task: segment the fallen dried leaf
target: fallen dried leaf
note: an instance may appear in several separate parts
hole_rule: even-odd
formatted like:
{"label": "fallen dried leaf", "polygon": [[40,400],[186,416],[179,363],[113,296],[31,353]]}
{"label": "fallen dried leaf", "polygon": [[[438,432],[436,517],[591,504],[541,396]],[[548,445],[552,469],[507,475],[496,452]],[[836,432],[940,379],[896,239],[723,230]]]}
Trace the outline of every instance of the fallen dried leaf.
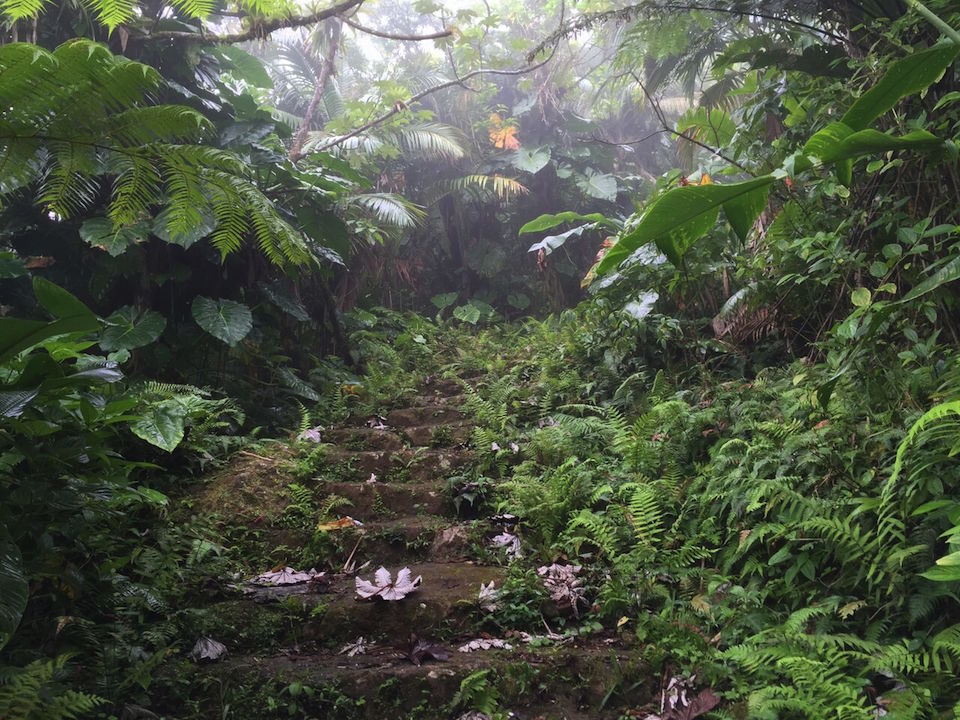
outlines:
{"label": "fallen dried leaf", "polygon": [[504,549],[511,560],[523,557],[520,540],[518,536],[505,530],[504,532],[492,538],[491,542],[494,547]]}
{"label": "fallen dried leaf", "polygon": [[478,598],[481,608],[488,612],[494,612],[501,606],[496,600],[498,593],[494,586],[494,581],[491,580],[488,586],[481,583],[481,587]]}
{"label": "fallen dried leaf", "polygon": [[411,580],[411,570],[405,566],[397,574],[395,582],[390,572],[381,566],[375,573],[375,578],[373,583],[357,577],[355,581],[357,595],[364,599],[371,599],[377,597],[389,601],[396,601],[415,591],[422,582],[422,575]]}
{"label": "fallen dried leaf", "polygon": [[325,428],[322,426],[318,426],[306,429],[297,436],[298,441],[307,441],[315,443],[320,443],[322,440],[321,433]]}
{"label": "fallen dried leaf", "polygon": [[368,650],[373,644],[372,642],[367,642],[364,637],[360,636],[355,641],[344,646],[337,654],[345,654],[349,657],[366,654]]}
{"label": "fallen dried leaf", "polygon": [[412,663],[419,666],[426,660],[446,661],[449,657],[449,653],[441,646],[428,641],[419,639],[415,635],[411,635],[410,642],[410,650],[407,656]]}
{"label": "fallen dried leaf", "polygon": [[197,662],[206,661],[214,662],[226,655],[228,651],[225,645],[211,638],[201,637],[196,643],[190,653],[190,657]]}
{"label": "fallen dried leaf", "polygon": [[363,523],[354,519],[350,516],[346,516],[335,521],[319,522],[316,528],[317,531],[326,532],[350,528],[363,525]]}
{"label": "fallen dried leaf", "polygon": [[512,650],[513,646],[504,640],[492,638],[491,639],[480,638],[472,640],[458,648],[458,652],[466,653],[483,650],[497,649]]}
{"label": "fallen dried leaf", "polygon": [[301,572],[289,567],[283,567],[276,570],[272,570],[261,574],[255,577],[251,582],[258,585],[287,585],[320,580],[325,579],[326,572],[319,572],[312,568],[312,569],[306,572]]}
{"label": "fallen dried leaf", "polygon": [[559,608],[570,608],[575,616],[579,617],[578,603],[585,602],[585,592],[581,585],[581,581],[577,576],[582,569],[582,566],[554,564],[538,568],[537,572],[543,579],[544,585]]}

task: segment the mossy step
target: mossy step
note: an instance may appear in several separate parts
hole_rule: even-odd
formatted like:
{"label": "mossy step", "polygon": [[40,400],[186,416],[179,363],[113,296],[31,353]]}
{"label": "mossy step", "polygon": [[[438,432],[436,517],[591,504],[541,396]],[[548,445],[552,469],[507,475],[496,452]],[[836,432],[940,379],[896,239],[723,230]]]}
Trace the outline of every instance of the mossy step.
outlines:
{"label": "mossy step", "polygon": [[471,525],[454,523],[449,517],[428,514],[410,515],[370,521],[361,517],[351,508],[343,509],[363,522],[362,526],[337,531],[330,535],[331,547],[329,554],[325,556],[325,561],[329,566],[340,567],[350,558],[357,567],[367,562],[374,566],[421,562],[425,560],[438,561],[450,561],[475,557],[471,552]]}
{"label": "mossy step", "polygon": [[437,425],[424,425],[404,427],[401,431],[403,438],[412,445],[423,447],[449,447],[466,442],[472,434],[475,424],[470,421],[445,423]]}
{"label": "mossy step", "polygon": [[[640,651],[621,642],[618,638],[592,639],[575,644],[536,648],[520,645],[512,649],[461,653],[456,650],[466,637],[440,645],[450,654],[446,661],[428,660],[418,667],[408,659],[409,643],[394,644],[374,643],[364,654],[348,657],[334,649],[317,653],[257,654],[231,658],[209,673],[233,677],[238,684],[263,685],[275,680],[281,687],[295,681],[314,689],[326,689],[317,697],[339,696],[342,708],[350,708],[344,718],[413,718],[430,719],[451,717],[451,704],[462,680],[472,673],[487,670],[486,680],[497,690],[501,706],[514,712],[517,717],[574,720],[618,718],[627,709],[637,709],[655,700],[658,679],[641,658]],[[318,717],[324,717],[325,706],[307,709]],[[250,720],[259,718],[251,706]]]}
{"label": "mossy step", "polygon": [[465,419],[465,414],[457,408],[448,405],[432,404],[427,405],[403,408],[392,410],[386,415],[387,425],[397,428],[431,424],[436,425],[452,422],[457,422]]}
{"label": "mossy step", "polygon": [[[325,607],[323,614],[309,621],[304,629],[304,638],[327,643],[333,640],[349,640],[358,636],[381,637],[394,642],[405,641],[411,633],[429,637],[438,633],[457,634],[468,629],[478,617],[479,609],[478,598],[481,585],[492,581],[501,586],[506,572],[505,568],[480,565],[468,562],[436,563],[427,562],[408,565],[413,577],[422,576],[422,583],[416,591],[400,601],[357,600],[354,577],[341,577],[331,583],[327,592],[311,598]],[[362,578],[371,580],[378,565],[372,562],[369,567],[357,573]],[[395,576],[402,565],[387,567]]]}
{"label": "mossy step", "polygon": [[453,503],[446,482],[442,480],[429,480],[417,482],[395,483],[377,482],[373,483],[336,481],[320,483],[315,490],[322,495],[336,495],[348,499],[352,505],[342,508],[343,513],[353,515],[360,519],[382,517],[387,520],[386,514],[391,513],[398,515],[415,515],[419,514],[440,515],[449,514],[453,509]]}
{"label": "mossy step", "polygon": [[342,453],[350,451],[401,451],[409,445],[426,448],[435,447],[448,447],[462,443],[469,438],[474,427],[474,423],[463,421],[454,422],[403,427],[399,431],[352,427],[338,428],[326,431],[323,435],[323,440],[331,446],[331,452]]}
{"label": "mossy step", "polygon": [[455,470],[469,463],[474,458],[468,451],[457,449],[424,449],[391,451],[387,450],[371,450],[353,451],[334,448],[325,455],[323,467],[317,471],[317,480],[342,480],[353,479],[366,482],[372,472],[380,483],[389,482],[421,481],[436,478],[446,478]]}
{"label": "mossy step", "polygon": [[344,427],[330,429],[322,434],[323,441],[344,450],[396,451],[403,449],[405,445],[404,440],[400,435],[391,431],[364,427]]}

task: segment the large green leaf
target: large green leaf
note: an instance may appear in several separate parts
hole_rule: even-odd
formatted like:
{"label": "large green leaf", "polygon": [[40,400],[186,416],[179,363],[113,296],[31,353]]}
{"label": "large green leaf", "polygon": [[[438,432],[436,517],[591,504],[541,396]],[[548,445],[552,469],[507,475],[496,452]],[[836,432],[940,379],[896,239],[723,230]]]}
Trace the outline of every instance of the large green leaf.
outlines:
{"label": "large green leaf", "polygon": [[609,202],[615,202],[618,190],[618,184],[615,176],[609,174],[593,173],[578,178],[577,183],[578,187],[586,194],[591,197]]}
{"label": "large green leaf", "polygon": [[562,233],[555,235],[548,235],[538,242],[531,245],[527,252],[536,252],[542,250],[548,255],[561,246],[572,237],[579,237],[586,231],[595,229],[596,225],[592,223],[588,223],[574,228]]}
{"label": "large green leaf", "polygon": [[99,343],[102,349],[108,352],[119,350],[131,350],[154,342],[161,334],[166,326],[166,319],[159,313],[152,311],[148,311],[139,316],[134,308],[130,306],[125,306],[116,311],[106,319],[106,327],[101,336]]}
{"label": "large green leaf", "polygon": [[571,211],[565,211],[557,214],[544,214],[525,224],[521,227],[518,234],[524,234],[544,231],[568,222],[579,221],[592,222],[613,229],[617,229],[619,224],[600,213],[592,213],[584,215]]}
{"label": "large green leaf", "polygon": [[942,145],[942,141],[931,133],[923,130],[916,130],[902,136],[894,136],[871,129],[855,131],[843,122],[833,122],[813,135],[803,147],[803,154],[814,156],[826,163],[855,158],[865,155],[905,149],[925,149]]}
{"label": "large green leaf", "polygon": [[677,133],[693,137],[714,147],[723,147],[729,143],[736,131],[736,124],[730,115],[722,109],[716,108],[709,110],[703,107],[696,107],[689,110],[677,120],[676,129]]}
{"label": "large green leaf", "polygon": [[130,426],[131,431],[136,435],[147,442],[159,448],[169,452],[177,447],[184,437],[184,421],[186,414],[186,409],[177,400],[167,400],[152,406],[145,411],[138,420]]}
{"label": "large green leaf", "polygon": [[762,185],[752,190],[731,198],[723,203],[724,216],[741,241],[745,241],[758,216],[762,213],[768,202],[769,185]]}
{"label": "large green leaf", "polygon": [[310,320],[309,313],[300,300],[288,289],[279,281],[271,284],[263,282],[259,283],[259,286],[270,301],[280,309],[297,320],[302,322],[306,322]]}
{"label": "large green leaf", "polygon": [[214,300],[203,296],[199,296],[193,300],[191,309],[193,317],[199,326],[209,333],[232,347],[242,340],[252,330],[252,315],[250,310],[246,305],[229,300],[221,299]]}
{"label": "large green leaf", "polygon": [[272,79],[259,59],[235,46],[229,45],[221,45],[212,49],[213,53],[220,58],[235,77],[245,81],[255,87],[268,89],[273,87]]}
{"label": "large green leaf", "polygon": [[28,270],[22,260],[14,252],[0,252],[0,279],[4,279],[20,277],[28,274]]}
{"label": "large green leaf", "polygon": [[937,81],[960,53],[960,46],[953,43],[944,43],[916,53],[893,63],[878,83],[860,97],[840,120],[855,131],[867,128],[873,121],[892,108],[904,97],[918,93]]}
{"label": "large green leaf", "polygon": [[34,291],[40,305],[52,315],[58,319],[71,318],[85,318],[96,324],[97,319],[93,312],[71,293],[55,284],[40,277],[34,277],[33,282]]}
{"label": "large green leaf", "polygon": [[673,264],[679,265],[689,247],[712,228],[718,217],[720,208],[730,204],[730,215],[734,217],[739,231],[752,224],[756,217],[749,214],[758,208],[758,190],[766,192],[774,181],[773,176],[764,176],[744,182],[726,185],[685,186],[670,190],[654,202],[634,229],[620,238],[599,263],[596,271],[598,276],[612,271],[641,246],[654,242]]}
{"label": "large green leaf", "polygon": [[481,314],[479,308],[472,304],[467,304],[457,307],[453,311],[453,317],[463,322],[466,322],[475,325],[480,319]]}
{"label": "large green leaf", "polygon": [[112,257],[116,257],[122,254],[133,244],[144,242],[149,237],[149,226],[143,222],[130,226],[115,229],[112,221],[107,218],[91,218],[83,223],[79,230],[80,237],[90,245],[106,252]]}
{"label": "large green leaf", "polygon": [[158,214],[154,219],[151,232],[159,238],[167,243],[179,245],[187,249],[200,240],[214,232],[217,226],[216,220],[212,215],[205,211],[198,214],[193,223],[188,229],[181,231],[174,231],[170,227],[174,214],[168,209]]}
{"label": "large green leaf", "polygon": [[960,279],[960,256],[951,260],[940,267],[912,289],[899,301],[902,302],[908,302],[913,300],[935,290],[943,285]]}
{"label": "large green leaf", "polygon": [[0,650],[4,646],[18,626],[27,604],[29,592],[28,582],[23,566],[19,548],[11,539],[5,528],[0,525]]}
{"label": "large green leaf", "polygon": [[0,417],[19,417],[30,403],[36,398],[39,392],[38,388],[23,390],[0,391]]}
{"label": "large green leaf", "polygon": [[534,174],[538,173],[541,170],[550,162],[551,156],[550,148],[541,148],[533,149],[521,148],[516,151],[511,163],[520,170]]}
{"label": "large green leaf", "polygon": [[41,278],[34,278],[34,290],[40,304],[49,312],[58,318],[54,322],[47,322],[14,318],[0,318],[0,364],[19,353],[50,338],[74,332],[89,332],[99,328],[99,320],[89,309],[74,296],[65,290]]}

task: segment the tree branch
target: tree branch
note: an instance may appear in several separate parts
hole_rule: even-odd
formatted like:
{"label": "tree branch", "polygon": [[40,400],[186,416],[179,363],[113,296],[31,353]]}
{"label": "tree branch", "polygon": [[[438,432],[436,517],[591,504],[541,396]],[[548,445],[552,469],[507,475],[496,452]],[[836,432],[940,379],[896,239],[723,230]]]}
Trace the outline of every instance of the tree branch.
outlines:
{"label": "tree branch", "polygon": [[332,21],[330,35],[327,39],[327,47],[322,62],[314,92],[289,153],[291,159],[300,156],[303,145],[306,140],[312,123],[322,100],[326,84],[335,71],[335,62],[340,40],[342,25],[341,18]]}
{"label": "tree branch", "polygon": [[364,26],[344,16],[342,19],[344,23],[361,32],[378,37],[392,40],[409,41],[421,41],[445,38],[453,35],[452,30],[444,30],[424,35],[409,35],[388,33]]}
{"label": "tree branch", "polygon": [[183,31],[163,31],[151,33],[141,36],[143,41],[174,40],[197,43],[222,44],[232,44],[265,38],[276,30],[302,27],[312,25],[360,6],[365,0],[345,0],[326,9],[318,11],[309,15],[267,19],[256,21],[250,29],[239,33],[216,35],[207,35],[200,32],[195,33]]}
{"label": "tree branch", "polygon": [[[508,70],[482,69],[470,72],[457,78],[426,89],[412,96],[405,102],[398,102],[388,111],[344,135],[334,137],[320,144],[310,148],[310,152],[322,152],[338,145],[363,133],[372,128],[382,124],[391,118],[405,110],[423,98],[435,92],[462,84],[471,78],[486,75],[516,76],[529,73],[547,64],[555,55],[556,45],[553,50],[547,58],[540,62],[523,68]],[[291,155],[291,159],[295,162],[303,157],[304,153],[300,153],[296,156]]]}
{"label": "tree branch", "polygon": [[[410,107],[414,103],[435,92],[459,85],[465,87],[466,80],[484,75],[517,76],[529,73],[544,66],[552,60],[559,44],[559,39],[553,46],[548,56],[540,62],[520,68],[510,70],[480,69],[467,73],[461,76],[454,70],[455,79],[437,85],[426,89],[412,96],[405,102],[398,102],[388,111],[344,135],[333,137],[320,144],[310,147],[310,152],[320,152],[330,149],[371,129],[382,124]],[[561,2],[559,25],[563,26],[565,11],[565,3]],[[300,152],[295,155],[291,153],[290,157],[291,161],[296,162],[303,157],[305,153]]]}
{"label": "tree branch", "polygon": [[846,38],[829,31],[804,22],[755,10],[745,10],[740,8],[694,4],[676,4],[670,3],[659,5],[645,2],[610,11],[587,13],[575,19],[543,40],[541,44],[534,48],[528,56],[528,60],[543,50],[550,44],[556,42],[565,37],[587,29],[597,24],[612,21],[622,23],[631,21],[643,12],[697,11],[742,16],[751,16],[800,28],[815,34],[824,36],[843,44],[849,42]]}

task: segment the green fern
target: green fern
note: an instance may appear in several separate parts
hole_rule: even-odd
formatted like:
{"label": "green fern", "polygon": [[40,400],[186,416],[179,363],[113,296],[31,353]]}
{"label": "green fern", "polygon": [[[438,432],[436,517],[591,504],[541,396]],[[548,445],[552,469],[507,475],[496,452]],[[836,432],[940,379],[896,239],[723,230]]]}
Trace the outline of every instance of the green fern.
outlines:
{"label": "green fern", "polygon": [[0,673],[0,716],[6,720],[70,720],[86,715],[105,702],[99,697],[63,688],[61,684],[66,674],[66,665],[70,655],[62,655],[53,660],[36,660],[24,668]]}
{"label": "green fern", "polygon": [[68,219],[91,209],[99,198],[101,185],[111,187],[107,215],[116,230],[143,220],[154,205],[167,204],[154,231],[186,245],[208,231],[213,218],[211,242],[224,256],[239,249],[250,232],[261,250],[276,264],[308,262],[312,256],[303,235],[280,218],[272,202],[260,191],[242,159],[230,153],[199,144],[214,131],[209,121],[189,107],[157,105],[151,99],[164,84],[155,69],[111,54],[105,46],[77,39],[48,52],[33,45],[13,44],[0,47],[0,177],[0,203],[13,193],[29,187],[37,202],[47,211]]}

